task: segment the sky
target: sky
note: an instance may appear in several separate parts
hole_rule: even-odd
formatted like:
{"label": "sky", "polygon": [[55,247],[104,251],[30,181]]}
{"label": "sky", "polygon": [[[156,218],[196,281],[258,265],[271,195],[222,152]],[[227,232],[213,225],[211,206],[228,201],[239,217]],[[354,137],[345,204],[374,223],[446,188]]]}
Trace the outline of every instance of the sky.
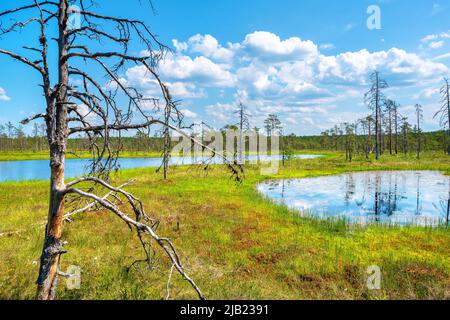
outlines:
{"label": "sky", "polygon": [[[174,98],[181,101],[181,107],[188,122],[205,122],[216,128],[235,123],[233,113],[240,101],[246,106],[252,126],[262,127],[264,119],[271,113],[278,115],[285,127],[285,132],[301,135],[314,135],[343,122],[351,122],[368,114],[368,110],[364,103],[364,94],[369,88],[368,77],[373,70],[378,69],[391,87],[385,91],[386,96],[400,102],[400,112],[413,122],[415,103],[421,103],[424,108],[424,130],[438,130],[440,125],[433,117],[440,104],[439,90],[445,76],[450,78],[450,0],[371,0],[342,0],[338,1],[320,0],[194,0],[153,0],[155,11],[135,0],[109,0],[94,10],[107,14],[144,19],[161,41],[173,49],[160,64],[158,71],[171,90]],[[0,55],[0,123],[11,121],[16,123],[31,114],[43,112],[44,102],[39,86],[39,77],[27,68]],[[141,67],[131,67],[124,69],[121,77],[124,81],[150,94],[154,89],[148,75]],[[12,50],[35,40],[35,34],[24,30],[17,36],[0,38],[0,48]],[[374,5],[380,10],[379,28],[368,28],[368,21],[373,22],[373,12],[367,9]],[[3,0],[0,4],[0,11],[12,7],[17,1]],[[131,49],[138,53],[143,49],[136,45]]]}

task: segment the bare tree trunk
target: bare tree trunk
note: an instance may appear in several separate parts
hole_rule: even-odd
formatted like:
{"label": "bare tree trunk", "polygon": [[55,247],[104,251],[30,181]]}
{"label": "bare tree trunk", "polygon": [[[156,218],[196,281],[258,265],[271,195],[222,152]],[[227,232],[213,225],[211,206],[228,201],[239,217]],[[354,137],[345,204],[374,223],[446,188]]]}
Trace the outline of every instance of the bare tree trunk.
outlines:
{"label": "bare tree trunk", "polygon": [[396,105],[395,107],[394,114],[395,120],[394,118],[395,132],[395,154],[398,155],[398,134],[398,111]]}
{"label": "bare tree trunk", "polygon": [[418,115],[417,124],[417,155],[417,159],[421,160],[420,159],[421,151],[421,134],[420,123],[420,119]]}
{"label": "bare tree trunk", "polygon": [[448,80],[446,78],[446,98],[447,108],[448,124],[447,122],[448,128],[447,132],[448,140],[448,155],[450,155],[450,96]]}
{"label": "bare tree trunk", "polygon": [[169,103],[168,105],[167,103],[165,110],[165,126],[163,130],[164,136],[164,147],[163,166],[164,180],[167,180],[168,176],[169,166],[170,156],[171,140],[169,128],[168,126],[170,122],[170,112],[171,112]]}
{"label": "bare tree trunk", "polygon": [[393,155],[393,148],[392,146],[393,140],[392,119],[392,112],[390,107],[389,110],[389,143],[389,149],[390,155]]}
{"label": "bare tree trunk", "polygon": [[371,128],[371,118],[368,118],[368,139],[367,154],[366,158],[368,159],[369,158],[369,154],[371,151],[372,147],[372,143]]}
{"label": "bare tree trunk", "polygon": [[379,102],[378,83],[378,73],[376,77],[377,84],[375,108],[376,112],[375,126],[376,126],[375,130],[376,136],[376,160],[379,160],[380,152],[380,121],[379,116],[380,118],[379,111]]}
{"label": "bare tree trunk", "polygon": [[[38,281],[38,300],[53,300],[56,295],[60,258],[64,252],[61,240],[62,230],[62,224],[64,213],[64,199],[60,192],[65,189],[64,176],[64,163],[60,164],[54,163],[51,167],[51,178],[50,201],[48,220],[43,250],[41,257],[41,263]],[[63,158],[65,156],[51,151],[52,157]]]}
{"label": "bare tree trunk", "polygon": [[65,172],[65,158],[67,138],[67,103],[68,99],[67,94],[69,75],[67,61],[61,57],[66,57],[68,48],[66,31],[68,3],[64,0],[59,3],[59,37],[58,41],[59,55],[59,69],[57,93],[55,106],[49,106],[48,110],[54,110],[54,124],[48,124],[48,129],[50,132],[49,138],[51,166],[50,195],[50,200],[44,245],[41,257],[41,262],[38,280],[38,289],[37,298],[40,300],[54,300],[56,293],[61,255],[65,253],[63,249],[63,244],[61,241],[64,212],[64,196],[63,191],[66,189],[64,176]]}

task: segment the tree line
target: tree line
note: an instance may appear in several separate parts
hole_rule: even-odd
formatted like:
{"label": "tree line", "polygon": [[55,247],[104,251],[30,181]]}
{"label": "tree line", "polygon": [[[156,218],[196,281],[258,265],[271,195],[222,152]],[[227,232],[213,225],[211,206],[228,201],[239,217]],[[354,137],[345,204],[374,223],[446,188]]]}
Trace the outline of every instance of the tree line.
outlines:
{"label": "tree line", "polygon": [[418,103],[414,106],[415,115],[413,120],[409,120],[407,116],[401,114],[399,110],[401,106],[398,102],[387,98],[382,91],[389,87],[388,83],[383,79],[378,71],[374,71],[370,76],[371,87],[365,95],[365,102],[371,112],[367,116],[352,123],[346,122],[327,130],[322,133],[322,143],[326,148],[338,150],[345,150],[347,160],[351,161],[355,153],[364,154],[367,159],[373,152],[377,160],[384,154],[397,154],[401,152],[406,154],[414,152],[419,160],[424,150],[440,150],[450,155],[450,106],[449,83],[446,78],[441,89],[442,105],[433,118],[438,118],[443,129],[442,131],[427,133],[423,132],[423,119],[424,111],[422,105]]}
{"label": "tree line", "polygon": [[[282,152],[288,153],[305,150],[332,151],[347,152],[349,157],[357,155],[369,156],[374,150],[374,142],[375,138],[373,120],[370,116],[359,120],[354,123],[344,123],[324,131],[321,135],[307,136],[298,136],[294,134],[282,135],[280,141]],[[0,152],[25,152],[29,153],[49,151],[45,135],[37,130],[30,135],[25,134],[22,127],[9,124],[0,124]],[[396,154],[401,153],[409,154],[417,151],[417,132],[412,124],[402,118],[397,130],[393,129],[391,135],[390,130],[384,129],[381,139],[380,153]],[[143,132],[139,132],[131,137],[111,138],[111,145],[120,144],[122,151],[134,153],[149,152],[159,152],[163,153],[165,140],[164,136],[157,134],[149,135]],[[435,132],[421,132],[421,151],[438,151],[447,152],[448,136],[446,131],[437,131]],[[85,137],[68,139],[68,150],[73,153],[89,151],[91,142]],[[277,115],[271,115],[273,121],[269,126],[269,131],[277,131],[283,134],[283,126]],[[228,125],[221,130],[238,129],[237,126]],[[260,133],[262,129],[254,127],[250,129]],[[264,130],[264,134],[267,135],[267,126]],[[371,130],[369,134],[369,122]]]}

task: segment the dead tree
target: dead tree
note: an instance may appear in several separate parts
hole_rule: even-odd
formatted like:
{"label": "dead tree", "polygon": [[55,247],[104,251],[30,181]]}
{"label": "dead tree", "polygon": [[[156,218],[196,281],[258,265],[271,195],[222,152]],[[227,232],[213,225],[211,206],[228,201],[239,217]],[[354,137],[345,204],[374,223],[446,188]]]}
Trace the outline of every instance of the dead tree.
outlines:
{"label": "dead tree", "polygon": [[376,143],[375,147],[376,153],[376,159],[378,160],[380,156],[381,139],[381,135],[382,127],[381,129],[382,115],[382,110],[381,108],[385,101],[386,100],[382,90],[388,88],[388,85],[386,81],[380,78],[380,74],[378,71],[374,71],[370,76],[371,87],[369,91],[365,95],[365,102],[371,110],[373,110],[375,114],[375,127]]}
{"label": "dead tree", "polygon": [[393,119],[395,135],[395,152],[396,156],[398,154],[399,134],[399,120],[401,117],[401,116],[398,111],[399,106],[397,102],[394,101],[392,108],[393,115]]}
{"label": "dead tree", "polygon": [[163,160],[162,164],[164,180],[167,180],[168,176],[169,166],[171,155],[172,144],[170,132],[170,125],[173,124],[178,126],[178,128],[182,128],[182,125],[184,116],[178,108],[178,102],[174,102],[171,97],[170,92],[165,87],[166,93],[168,98],[164,108],[164,124],[162,132],[163,138]]}
{"label": "dead tree", "polygon": [[357,125],[348,123],[343,123],[343,127],[345,131],[345,143],[346,157],[346,161],[352,162],[353,160],[353,155],[355,139],[356,126]]}
{"label": "dead tree", "polygon": [[409,138],[408,140],[409,133],[411,129],[411,125],[408,122],[408,118],[406,117],[402,117],[401,121],[402,121],[401,127],[402,137],[403,142],[402,140],[403,151],[405,155],[409,152]]}
{"label": "dead tree", "polygon": [[421,132],[421,123],[423,119],[423,108],[420,104],[416,104],[415,106],[416,116],[417,125],[416,123],[417,142],[417,159],[421,160],[420,159],[421,153],[421,139],[422,141]]}
{"label": "dead tree", "polygon": [[440,110],[435,114],[435,118],[439,117],[440,123],[443,128],[446,129],[447,133],[448,144],[447,151],[448,155],[450,155],[450,87],[449,80],[445,78],[445,80],[444,78],[445,83],[440,90],[442,98],[442,106]]}
{"label": "dead tree", "polygon": [[246,108],[242,102],[240,102],[238,108],[235,112],[235,116],[236,114],[238,118],[238,123],[236,124],[239,128],[239,147],[238,145],[239,151],[239,163],[242,164],[244,163],[244,155],[245,149],[244,132],[249,130],[250,127],[249,116],[246,111]]}
{"label": "dead tree", "polygon": [[393,145],[393,138],[394,132],[393,125],[395,120],[394,117],[394,110],[395,102],[389,99],[386,102],[386,106],[385,111],[387,114],[387,124],[389,149],[390,155],[393,155],[393,150],[394,152]]}
{"label": "dead tree", "polygon": [[370,132],[370,123],[368,120],[368,118],[361,118],[363,119],[359,119],[358,122],[361,126],[362,131],[361,136],[362,140],[361,143],[361,149],[363,150],[365,158],[368,159],[369,157],[369,144],[367,140],[368,139],[370,140],[369,134]]}
{"label": "dead tree", "polygon": [[[50,152],[50,165],[51,169],[49,210],[44,243],[40,263],[37,298],[44,300],[55,299],[61,258],[66,252],[62,234],[65,209],[86,199],[111,212],[137,233],[147,257],[149,243],[156,243],[167,256],[171,264],[192,286],[200,298],[205,298],[194,281],[186,274],[178,254],[170,240],[159,236],[155,231],[158,223],[147,215],[140,200],[123,189],[112,186],[108,181],[108,173],[116,167],[120,144],[112,145],[110,137],[114,135],[120,138],[122,132],[147,128],[151,126],[166,126],[173,130],[180,130],[146,110],[153,108],[160,109],[161,102],[167,105],[172,103],[168,90],[157,75],[157,65],[167,51],[143,21],[105,15],[94,11],[96,7],[92,0],[29,0],[14,8],[0,12],[1,23],[0,37],[9,36],[20,30],[24,32],[31,28],[39,33],[36,43],[15,51],[0,48],[0,53],[31,68],[40,75],[45,109],[23,121],[24,125],[36,119],[44,119],[46,126],[46,134]],[[69,135],[85,134],[89,140],[93,156],[91,173],[83,179],[65,183],[65,162]],[[147,97],[136,88],[130,86],[119,77],[121,70],[131,66],[138,66],[144,69],[162,93],[156,97]],[[129,49],[133,40],[141,45],[145,54],[133,55]],[[48,53],[52,40],[56,40],[57,56],[54,62],[50,60],[53,56]],[[132,216],[123,211],[115,202],[118,198],[131,209]],[[99,187],[112,193],[113,197],[105,198],[96,194]],[[226,162],[238,180],[241,168]],[[74,13],[81,23],[73,23]],[[101,49],[113,47],[117,49],[109,52]]]}
{"label": "dead tree", "polygon": [[366,158],[368,158],[368,155],[373,152],[372,132],[371,129],[372,129],[373,117],[370,115],[366,117],[367,121],[368,133],[367,139],[368,137],[367,146],[367,154]]}

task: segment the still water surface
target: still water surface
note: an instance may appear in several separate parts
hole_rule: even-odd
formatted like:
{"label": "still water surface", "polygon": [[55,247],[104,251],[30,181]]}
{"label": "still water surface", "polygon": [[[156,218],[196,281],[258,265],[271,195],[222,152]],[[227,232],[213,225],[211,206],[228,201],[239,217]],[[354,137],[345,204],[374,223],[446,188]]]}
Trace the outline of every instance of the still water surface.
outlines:
{"label": "still water surface", "polygon": [[364,172],[325,177],[271,181],[260,184],[257,189],[265,196],[294,210],[320,218],[344,218],[351,222],[364,224],[377,222],[381,223],[403,225],[431,225],[448,224],[450,209],[450,177],[434,171],[400,172]]}
{"label": "still water surface", "polygon": [[[50,177],[49,160],[31,160],[29,161],[12,161],[0,162],[0,182],[31,180],[46,180]],[[158,168],[162,162],[162,158],[124,158],[119,160],[120,169],[146,168]],[[91,160],[85,159],[68,159],[66,162],[66,178],[72,178],[81,176],[87,172]],[[199,163],[210,159],[199,157],[195,158],[191,157],[174,157],[170,160],[171,165],[190,165]],[[270,161],[275,159],[279,159],[279,156],[248,156],[248,161]],[[301,159],[311,159],[321,157],[317,155],[298,155],[294,158]],[[212,159],[211,163],[218,164],[224,163],[222,159],[217,157]]]}

